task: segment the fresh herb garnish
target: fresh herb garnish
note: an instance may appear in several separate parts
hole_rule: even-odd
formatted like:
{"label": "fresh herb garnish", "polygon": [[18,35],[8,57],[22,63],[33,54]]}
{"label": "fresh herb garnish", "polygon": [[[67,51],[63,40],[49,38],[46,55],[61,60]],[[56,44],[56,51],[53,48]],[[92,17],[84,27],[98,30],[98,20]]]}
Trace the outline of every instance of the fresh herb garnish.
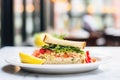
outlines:
{"label": "fresh herb garnish", "polygon": [[57,34],[53,34],[53,37],[60,39],[62,39],[63,40],[66,35],[64,34],[59,35]]}
{"label": "fresh herb garnish", "polygon": [[48,44],[50,45],[46,45],[41,48],[52,50],[56,52],[56,53],[67,52],[74,52],[84,54],[84,51],[79,49],[78,47],[66,46],[53,44]]}

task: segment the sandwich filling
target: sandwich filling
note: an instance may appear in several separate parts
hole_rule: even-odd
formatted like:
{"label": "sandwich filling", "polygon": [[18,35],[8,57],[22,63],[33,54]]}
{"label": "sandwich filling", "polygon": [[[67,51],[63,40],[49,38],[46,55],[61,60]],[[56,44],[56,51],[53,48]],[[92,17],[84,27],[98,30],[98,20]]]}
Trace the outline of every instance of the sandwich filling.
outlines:
{"label": "sandwich filling", "polygon": [[74,52],[84,54],[84,51],[80,50],[78,47],[66,46],[53,44],[48,44],[50,45],[44,45],[42,48],[54,51],[57,53],[63,53],[61,52],[65,53]]}
{"label": "sandwich filling", "polygon": [[53,44],[49,44],[47,45],[41,46],[43,47],[39,49],[34,51],[33,56],[43,59],[47,60],[46,61],[45,64],[77,64],[86,63],[90,63],[91,61],[90,62],[90,57],[87,57],[90,55],[85,53],[87,52],[85,52],[81,49],[77,48],[79,47],[66,46]]}

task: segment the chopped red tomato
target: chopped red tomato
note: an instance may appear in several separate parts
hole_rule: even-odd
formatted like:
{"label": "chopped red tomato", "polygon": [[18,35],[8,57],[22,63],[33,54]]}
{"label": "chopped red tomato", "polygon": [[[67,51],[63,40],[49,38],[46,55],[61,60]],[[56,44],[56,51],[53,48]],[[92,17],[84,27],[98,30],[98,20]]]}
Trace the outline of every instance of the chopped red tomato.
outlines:
{"label": "chopped red tomato", "polygon": [[42,54],[43,54],[47,51],[46,50],[42,48],[38,51]]}
{"label": "chopped red tomato", "polygon": [[52,51],[47,49],[46,49],[45,53],[47,54],[51,54]]}
{"label": "chopped red tomato", "polygon": [[88,58],[85,59],[86,63],[88,63],[90,62],[86,59]]}
{"label": "chopped red tomato", "polygon": [[86,51],[86,60],[85,58],[86,63],[91,63],[91,58],[89,52],[90,51]]}
{"label": "chopped red tomato", "polygon": [[36,57],[39,57],[40,55],[39,50],[35,50],[32,55]]}

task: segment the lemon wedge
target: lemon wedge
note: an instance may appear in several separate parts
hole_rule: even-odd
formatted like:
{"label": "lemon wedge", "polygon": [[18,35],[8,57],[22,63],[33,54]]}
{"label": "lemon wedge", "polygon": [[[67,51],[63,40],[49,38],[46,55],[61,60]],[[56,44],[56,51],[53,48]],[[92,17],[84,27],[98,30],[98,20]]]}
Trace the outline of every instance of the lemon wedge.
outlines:
{"label": "lemon wedge", "polygon": [[40,34],[35,34],[35,36],[34,40],[35,46],[40,47],[46,45],[47,45],[47,44],[43,42],[43,39],[46,33],[38,33]]}
{"label": "lemon wedge", "polygon": [[45,59],[36,58],[36,57],[30,55],[20,52],[19,54],[21,62],[23,63],[34,64],[41,64],[45,63]]}

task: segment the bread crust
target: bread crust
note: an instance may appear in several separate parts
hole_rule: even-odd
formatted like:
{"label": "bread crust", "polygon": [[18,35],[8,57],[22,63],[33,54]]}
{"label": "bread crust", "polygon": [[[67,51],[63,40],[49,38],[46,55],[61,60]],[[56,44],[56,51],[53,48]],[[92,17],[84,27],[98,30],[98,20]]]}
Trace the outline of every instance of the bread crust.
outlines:
{"label": "bread crust", "polygon": [[75,41],[63,40],[55,38],[49,35],[45,35],[43,40],[45,43],[52,44],[56,44],[66,46],[70,46],[77,47],[81,49],[84,49],[85,45],[86,47],[86,42],[84,41]]}

